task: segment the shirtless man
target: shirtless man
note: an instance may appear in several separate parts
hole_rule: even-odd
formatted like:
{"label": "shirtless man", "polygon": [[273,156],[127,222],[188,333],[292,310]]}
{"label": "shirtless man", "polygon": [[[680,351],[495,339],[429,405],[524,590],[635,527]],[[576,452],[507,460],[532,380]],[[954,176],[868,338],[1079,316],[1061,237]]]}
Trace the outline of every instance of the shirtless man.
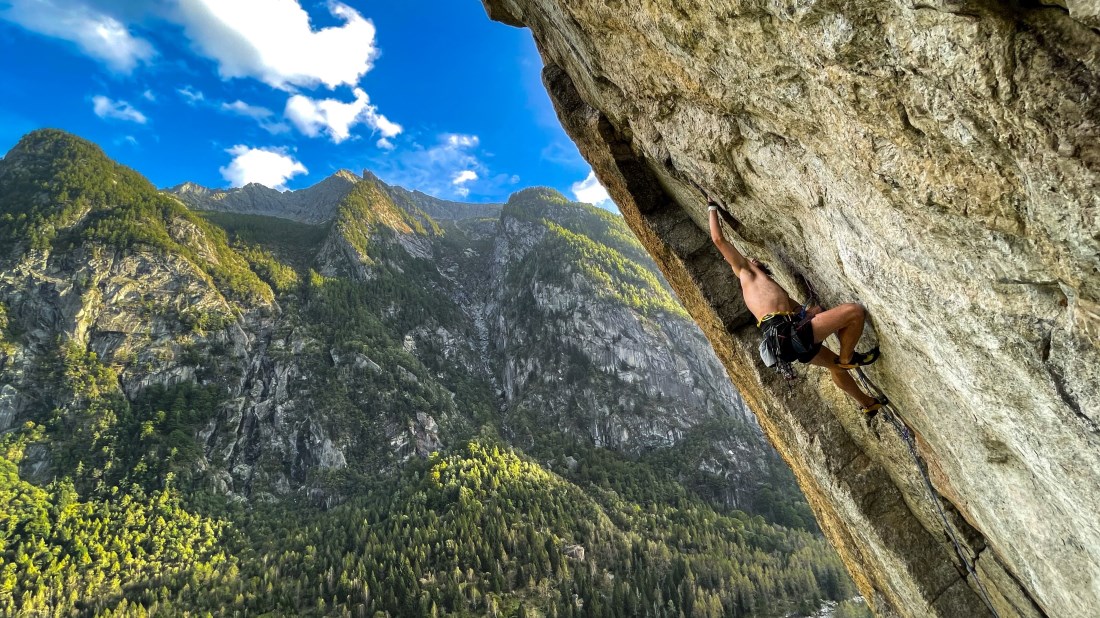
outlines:
{"label": "shirtless man", "polygon": [[[857,303],[844,304],[828,310],[817,307],[808,308],[806,312],[810,319],[799,324],[796,315],[802,307],[790,298],[786,291],[773,281],[763,266],[756,259],[748,260],[731,244],[725,240],[719,220],[719,216],[733,227],[736,221],[712,199],[708,199],[709,223],[712,240],[732,268],[740,282],[746,306],[756,319],[767,337],[770,329],[781,328],[787,334],[785,346],[779,352],[784,361],[796,360],[820,366],[829,370],[836,385],[856,400],[865,414],[874,414],[885,404],[864,393],[847,370],[873,363],[879,356],[878,348],[866,353],[855,353],[855,347],[863,331],[867,311]],[[835,332],[841,342],[839,356],[820,344]],[[792,348],[791,340],[798,338],[797,348]]]}

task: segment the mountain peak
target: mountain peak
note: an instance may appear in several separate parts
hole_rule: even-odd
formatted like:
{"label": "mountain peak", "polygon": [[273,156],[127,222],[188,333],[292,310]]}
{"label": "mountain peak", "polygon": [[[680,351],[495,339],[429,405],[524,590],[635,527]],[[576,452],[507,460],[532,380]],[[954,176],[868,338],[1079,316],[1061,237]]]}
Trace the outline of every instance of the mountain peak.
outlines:
{"label": "mountain peak", "polygon": [[74,161],[80,160],[90,163],[114,164],[107,156],[100,147],[93,143],[77,136],[61,130],[48,128],[33,131],[23,136],[3,159],[10,165],[20,167],[31,165],[36,167],[57,165],[62,160]]}
{"label": "mountain peak", "polygon": [[348,169],[341,169],[321,182],[325,182],[337,180],[341,180],[354,183],[364,180]]}
{"label": "mountain peak", "polygon": [[524,189],[512,194],[509,198],[508,205],[522,205],[533,202],[566,204],[572,202],[564,194],[550,187],[533,187]]}
{"label": "mountain peak", "polygon": [[193,182],[187,181],[185,182],[170,188],[166,191],[176,194],[193,194],[206,195],[214,192],[211,189]]}
{"label": "mountain peak", "polygon": [[[138,173],[113,161],[96,144],[61,130],[53,129],[40,129],[27,134],[0,161],[0,179],[6,188],[0,196],[0,213],[12,216],[27,215],[29,220],[52,217],[59,214],[81,196],[90,193],[94,195],[94,202],[104,202],[104,196],[112,196],[105,202],[118,201],[137,194],[155,195],[155,189]],[[59,225],[58,220],[50,225]]]}

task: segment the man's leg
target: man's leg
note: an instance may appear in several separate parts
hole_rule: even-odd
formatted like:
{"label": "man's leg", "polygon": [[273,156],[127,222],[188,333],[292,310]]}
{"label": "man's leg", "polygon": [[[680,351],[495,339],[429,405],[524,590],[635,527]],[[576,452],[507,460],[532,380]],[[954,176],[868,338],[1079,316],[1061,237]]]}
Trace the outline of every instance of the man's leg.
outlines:
{"label": "man's leg", "polygon": [[839,359],[841,363],[847,364],[851,359],[864,327],[866,312],[862,305],[854,303],[847,303],[822,312],[814,316],[811,320],[815,343],[823,342],[830,334],[837,333],[840,343]]}
{"label": "man's leg", "polygon": [[863,392],[849,373],[837,365],[837,355],[827,348],[822,348],[809,363],[823,367],[829,370],[835,383],[838,387],[857,401],[862,408],[867,408],[874,404],[877,400]]}

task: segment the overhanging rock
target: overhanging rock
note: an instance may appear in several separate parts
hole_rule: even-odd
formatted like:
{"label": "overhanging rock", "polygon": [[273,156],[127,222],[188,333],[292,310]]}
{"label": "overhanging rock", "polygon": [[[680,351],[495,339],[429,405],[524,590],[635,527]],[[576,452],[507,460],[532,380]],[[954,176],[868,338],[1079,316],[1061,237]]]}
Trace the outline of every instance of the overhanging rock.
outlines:
{"label": "overhanging rock", "polygon": [[779,282],[805,299],[804,277],[829,304],[857,300],[868,306],[884,357],[870,373],[892,398],[913,430],[951,528],[975,563],[998,616],[1092,617],[1100,605],[1100,241],[1100,36],[1086,2],[1064,8],[1027,3],[854,1],[742,2],[711,0],[484,0],[491,17],[530,28],[545,62],[544,81],[564,125],[710,340],[770,438],[791,466],[826,532],[879,616],[989,616],[974,579],[966,577],[906,445],[888,424],[866,422],[823,373],[809,368],[793,392],[764,370],[755,355],[757,335],[732,276],[706,235],[703,190],[721,198],[741,223],[730,240],[771,265]]}

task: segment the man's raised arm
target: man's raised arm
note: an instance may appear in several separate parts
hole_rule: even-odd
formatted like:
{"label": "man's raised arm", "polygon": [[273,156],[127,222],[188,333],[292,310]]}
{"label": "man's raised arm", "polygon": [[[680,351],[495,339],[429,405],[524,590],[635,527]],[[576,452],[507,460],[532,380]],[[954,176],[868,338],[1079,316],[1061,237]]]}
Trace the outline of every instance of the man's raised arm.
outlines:
{"label": "man's raised arm", "polygon": [[742,272],[748,265],[746,258],[730,243],[725,240],[721,227],[719,216],[728,221],[732,219],[712,198],[708,202],[710,232],[712,240],[722,254],[725,259],[731,266],[735,274],[740,277]]}

